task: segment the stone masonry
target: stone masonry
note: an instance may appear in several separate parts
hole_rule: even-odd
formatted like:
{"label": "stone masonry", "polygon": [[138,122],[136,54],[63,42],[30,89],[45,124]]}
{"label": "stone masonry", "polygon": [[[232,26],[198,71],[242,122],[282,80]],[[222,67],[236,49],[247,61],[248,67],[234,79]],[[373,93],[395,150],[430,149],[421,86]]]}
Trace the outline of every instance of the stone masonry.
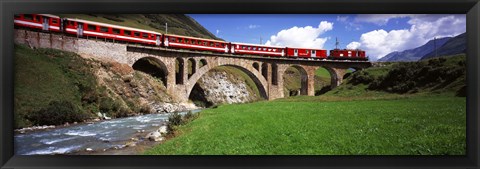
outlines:
{"label": "stone masonry", "polygon": [[[112,60],[132,66],[137,60],[147,57],[152,58],[161,65],[161,68],[166,76],[166,83],[167,93],[173,97],[176,101],[181,102],[187,101],[191,91],[196,82],[206,73],[212,69],[219,66],[231,66],[239,69],[248,74],[256,84],[262,97],[271,100],[284,97],[283,86],[283,75],[286,69],[292,66],[300,70],[302,78],[301,94],[314,96],[314,78],[315,70],[322,67],[328,70],[331,75],[331,87],[333,88],[341,84],[345,73],[348,68],[363,69],[371,66],[370,62],[325,61],[298,60],[296,59],[274,59],[266,57],[242,57],[225,54],[216,54],[197,52],[182,51],[157,47],[148,47],[132,45],[121,43],[109,42],[103,39],[86,39],[63,35],[29,31],[25,30],[15,30],[15,43],[24,44],[34,48],[51,48],[74,52],[85,58],[94,58],[100,60]],[[189,76],[188,72],[189,65],[194,73]],[[190,65],[186,63],[189,60],[195,63]],[[178,68],[176,71],[176,64]]]}

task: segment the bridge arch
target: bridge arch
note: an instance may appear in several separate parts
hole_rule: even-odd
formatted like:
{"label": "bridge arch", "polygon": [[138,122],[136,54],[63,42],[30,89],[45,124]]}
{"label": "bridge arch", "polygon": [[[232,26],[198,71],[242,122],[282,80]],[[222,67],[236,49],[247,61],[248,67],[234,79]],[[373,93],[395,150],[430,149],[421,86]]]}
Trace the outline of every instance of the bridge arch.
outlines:
{"label": "bridge arch", "polygon": [[194,74],[195,74],[197,68],[196,64],[197,66],[196,60],[193,58],[189,58],[187,61],[187,66],[188,70],[187,75],[188,73],[188,78],[189,78]]}
{"label": "bridge arch", "polygon": [[184,59],[179,57],[175,59],[175,83],[178,84],[184,84],[184,68],[185,64],[184,63]]}
{"label": "bridge arch", "polygon": [[167,80],[169,72],[167,67],[164,62],[163,62],[157,58],[153,57],[142,57],[144,58],[140,58],[133,63],[132,68],[135,70],[141,71],[148,74],[152,75],[154,77],[161,79],[162,82],[165,87],[167,86]]}
{"label": "bridge arch", "polygon": [[[288,73],[286,73],[289,68],[294,68],[299,71],[300,75],[300,90],[298,94],[301,95],[308,95],[309,86],[308,83],[309,82],[307,70],[303,67],[299,65],[291,65],[287,67],[283,70],[282,75],[284,76]],[[286,77],[281,77],[284,78]]]}
{"label": "bridge arch", "polygon": [[199,68],[197,72],[191,76],[187,83],[186,87],[185,85],[186,93],[187,98],[191,93],[192,90],[194,86],[201,77],[209,71],[217,67],[222,66],[230,66],[238,69],[242,71],[248,75],[254,82],[257,87],[262,98],[268,99],[268,92],[267,87],[268,89],[268,84],[265,78],[261,78],[264,77],[250,65],[251,66],[246,66],[238,62],[234,62],[230,63],[221,63],[217,64],[214,66],[205,66],[201,68]]}
{"label": "bridge arch", "polygon": [[[340,70],[332,68],[333,67],[324,66],[320,66],[322,67],[318,67],[315,71],[321,68],[323,68],[327,70],[329,72],[331,80],[330,84],[330,88],[332,89],[338,86],[340,82],[339,81],[343,80],[344,70],[341,73]],[[341,78],[343,79],[338,79]]]}

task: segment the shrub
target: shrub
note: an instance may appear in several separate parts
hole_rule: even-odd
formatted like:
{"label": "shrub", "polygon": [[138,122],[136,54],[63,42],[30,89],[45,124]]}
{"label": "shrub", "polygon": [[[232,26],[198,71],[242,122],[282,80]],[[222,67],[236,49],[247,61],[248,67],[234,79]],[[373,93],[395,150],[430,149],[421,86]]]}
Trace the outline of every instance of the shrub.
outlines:
{"label": "shrub", "polygon": [[28,115],[26,118],[36,125],[58,125],[63,124],[67,122],[71,123],[74,122],[82,121],[88,118],[88,116],[79,110],[75,105],[68,101],[53,101],[49,103],[48,107],[39,110]]}

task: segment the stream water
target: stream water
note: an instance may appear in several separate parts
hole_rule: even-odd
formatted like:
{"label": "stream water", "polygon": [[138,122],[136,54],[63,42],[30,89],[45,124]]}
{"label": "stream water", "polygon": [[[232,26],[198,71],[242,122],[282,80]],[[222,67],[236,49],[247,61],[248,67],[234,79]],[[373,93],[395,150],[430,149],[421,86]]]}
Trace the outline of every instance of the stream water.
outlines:
{"label": "stream water", "polygon": [[[111,149],[120,149],[125,147],[125,143],[134,137],[139,135],[143,137],[138,137],[138,141],[144,141],[143,136],[157,129],[167,121],[169,114],[149,114],[145,115],[125,118],[119,118],[106,121],[98,122],[91,124],[82,124],[64,128],[50,129],[42,131],[31,132],[23,134],[16,134],[14,139],[15,155],[36,155],[59,154],[66,154],[81,151],[85,151],[87,148],[93,151],[99,151]],[[199,110],[193,110],[194,113],[201,111]],[[184,114],[187,112],[183,112],[179,114]]]}

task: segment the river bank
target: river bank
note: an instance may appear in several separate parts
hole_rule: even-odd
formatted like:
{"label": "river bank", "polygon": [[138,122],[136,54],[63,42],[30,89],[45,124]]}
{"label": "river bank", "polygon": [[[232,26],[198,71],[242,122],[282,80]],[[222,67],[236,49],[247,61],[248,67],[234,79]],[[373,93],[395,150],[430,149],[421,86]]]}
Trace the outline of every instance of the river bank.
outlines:
{"label": "river bank", "polygon": [[[170,113],[164,114],[150,114],[138,116],[100,121],[95,123],[83,123],[70,126],[63,126],[56,128],[39,131],[29,132],[24,134],[16,133],[15,138],[15,154],[20,155],[49,155],[60,154],[85,155],[102,154],[106,155],[121,154],[129,155],[139,153],[141,149],[144,149],[162,142],[163,139],[157,139],[153,141],[146,136],[157,131],[167,124]],[[200,111],[199,109],[191,111],[195,113]],[[180,113],[185,115],[186,111]]]}

